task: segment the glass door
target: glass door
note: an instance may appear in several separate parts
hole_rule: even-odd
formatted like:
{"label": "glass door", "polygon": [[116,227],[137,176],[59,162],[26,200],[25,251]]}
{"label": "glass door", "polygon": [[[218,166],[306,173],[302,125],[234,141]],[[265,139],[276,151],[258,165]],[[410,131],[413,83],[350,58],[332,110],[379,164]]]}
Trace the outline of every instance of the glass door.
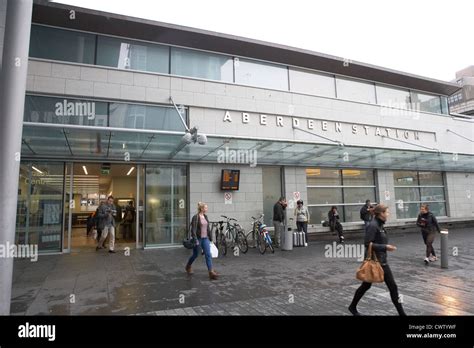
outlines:
{"label": "glass door", "polygon": [[186,229],[187,175],[187,166],[147,165],[145,171],[145,197],[146,205],[145,220],[146,224],[145,243],[146,247],[153,246],[158,246],[178,244],[184,237]]}

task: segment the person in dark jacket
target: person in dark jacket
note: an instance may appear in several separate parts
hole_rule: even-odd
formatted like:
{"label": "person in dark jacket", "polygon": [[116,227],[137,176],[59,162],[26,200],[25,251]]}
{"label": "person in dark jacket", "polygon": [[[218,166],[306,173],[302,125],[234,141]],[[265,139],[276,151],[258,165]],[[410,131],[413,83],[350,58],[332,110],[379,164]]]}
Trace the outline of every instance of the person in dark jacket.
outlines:
{"label": "person in dark jacket", "polygon": [[336,206],[332,206],[330,211],[328,213],[328,219],[329,225],[331,232],[337,231],[340,243],[344,243],[344,239],[343,230],[342,224],[340,222],[340,218]]}
{"label": "person in dark jacket", "polygon": [[284,232],[285,218],[285,211],[287,204],[285,197],[280,197],[279,201],[274,204],[273,211],[273,219],[274,233],[275,247],[280,247],[281,243],[281,237]]}
{"label": "person in dark jacket", "polygon": [[431,262],[436,261],[437,259],[433,245],[435,238],[436,232],[440,233],[440,228],[436,218],[433,213],[429,211],[429,206],[426,204],[422,204],[420,209],[420,213],[418,216],[416,224],[421,228],[422,235],[424,242],[426,246],[426,253],[424,261],[427,266]]}
{"label": "person in dark jacket", "polygon": [[[368,245],[372,242],[372,248],[384,271],[384,280],[389,290],[391,299],[396,308],[399,315],[404,316],[406,315],[398,293],[398,288],[393,276],[392,272],[387,262],[387,251],[392,251],[396,250],[396,246],[388,244],[387,234],[384,228],[384,225],[389,216],[388,206],[381,204],[374,208],[374,218],[366,229],[365,236],[365,248],[366,246],[365,256],[367,259]],[[362,282],[361,286],[356,291],[353,299],[348,309],[354,316],[361,315],[357,310],[357,304],[372,284],[367,282]]]}
{"label": "person in dark jacket", "polygon": [[360,217],[361,219],[364,223],[364,228],[367,229],[367,227],[372,219],[373,215],[372,217],[373,208],[371,204],[370,200],[366,200],[365,204],[360,210]]}
{"label": "person in dark jacket", "polygon": [[204,253],[205,257],[206,264],[208,269],[209,275],[210,280],[214,280],[218,278],[218,274],[214,271],[212,263],[212,258],[210,248],[210,244],[212,240],[211,230],[208,218],[206,214],[208,207],[206,203],[198,202],[198,212],[192,217],[191,226],[191,233],[192,237],[196,240],[196,244],[193,249],[193,254],[189,259],[185,269],[188,274],[189,275],[193,274],[191,267],[192,264],[199,255],[199,247],[201,247]]}

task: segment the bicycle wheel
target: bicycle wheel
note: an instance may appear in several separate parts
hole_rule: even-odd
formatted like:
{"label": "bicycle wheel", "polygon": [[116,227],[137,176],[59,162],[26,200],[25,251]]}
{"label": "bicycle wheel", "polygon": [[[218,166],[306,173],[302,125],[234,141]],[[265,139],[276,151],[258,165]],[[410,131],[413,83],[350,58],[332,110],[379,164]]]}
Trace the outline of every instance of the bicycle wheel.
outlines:
{"label": "bicycle wheel", "polygon": [[238,231],[237,234],[237,240],[238,246],[241,252],[245,254],[248,250],[248,243],[245,235],[242,231]]}
{"label": "bicycle wheel", "polygon": [[257,242],[258,248],[261,254],[263,255],[265,253],[266,249],[266,243],[265,238],[260,232],[258,235]]}
{"label": "bicycle wheel", "polygon": [[224,235],[220,234],[219,237],[218,241],[218,245],[219,255],[226,256],[227,252],[227,244],[226,239]]}
{"label": "bicycle wheel", "polygon": [[266,240],[265,241],[267,246],[271,251],[273,253],[275,252],[274,248],[272,244],[271,237],[267,234],[266,236]]}

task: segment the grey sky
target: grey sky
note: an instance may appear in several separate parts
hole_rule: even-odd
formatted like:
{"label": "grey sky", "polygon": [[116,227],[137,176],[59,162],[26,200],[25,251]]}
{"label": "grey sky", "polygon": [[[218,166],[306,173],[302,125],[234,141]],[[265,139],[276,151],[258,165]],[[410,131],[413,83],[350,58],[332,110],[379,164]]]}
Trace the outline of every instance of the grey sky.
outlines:
{"label": "grey sky", "polygon": [[131,1],[119,0],[60,0],[59,2],[115,13],[193,27],[257,39],[302,48],[424,76],[449,81],[455,79],[455,72],[474,64],[474,53],[472,21],[474,10],[474,0],[398,0],[394,1],[368,0],[305,1],[301,0],[241,0],[237,1],[201,0],[135,0]]}

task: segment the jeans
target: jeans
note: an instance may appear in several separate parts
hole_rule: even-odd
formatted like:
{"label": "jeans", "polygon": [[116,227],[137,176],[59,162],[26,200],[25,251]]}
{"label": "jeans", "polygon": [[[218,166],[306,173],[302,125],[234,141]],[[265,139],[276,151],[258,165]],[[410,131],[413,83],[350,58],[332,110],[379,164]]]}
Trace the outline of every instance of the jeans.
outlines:
{"label": "jeans", "polygon": [[305,242],[308,243],[308,236],[307,227],[308,223],[307,222],[303,222],[297,221],[297,228],[298,232],[304,231],[305,235]]}
{"label": "jeans", "polygon": [[434,256],[436,256],[435,251],[433,247],[433,243],[436,235],[436,232],[426,232],[422,231],[422,235],[424,242],[426,246],[426,257],[430,257],[430,254]]}
{"label": "jeans", "polygon": [[115,227],[113,226],[105,226],[102,231],[102,234],[98,244],[100,247],[103,244],[109,233],[110,231],[109,246],[109,250],[114,250],[115,240]]}
{"label": "jeans", "polygon": [[284,223],[279,221],[273,221],[274,229],[274,235],[275,233],[274,240],[275,244],[279,247],[281,244],[281,236],[284,232]]}
{"label": "jeans", "polygon": [[204,252],[206,263],[209,272],[213,269],[212,266],[212,258],[210,248],[210,240],[206,237],[204,238],[198,238],[199,244],[199,245],[194,246],[192,256],[189,258],[188,263],[189,266],[193,263],[198,256],[200,247],[201,247]]}
{"label": "jeans", "polygon": [[[382,265],[384,273],[384,280],[389,290],[391,299],[397,310],[400,316],[406,315],[402,305],[399,301],[399,297],[398,288],[390,268],[388,264]],[[370,288],[372,284],[366,282],[362,282],[361,286],[356,290],[353,300],[350,306],[355,309],[358,303],[365,293]]]}

